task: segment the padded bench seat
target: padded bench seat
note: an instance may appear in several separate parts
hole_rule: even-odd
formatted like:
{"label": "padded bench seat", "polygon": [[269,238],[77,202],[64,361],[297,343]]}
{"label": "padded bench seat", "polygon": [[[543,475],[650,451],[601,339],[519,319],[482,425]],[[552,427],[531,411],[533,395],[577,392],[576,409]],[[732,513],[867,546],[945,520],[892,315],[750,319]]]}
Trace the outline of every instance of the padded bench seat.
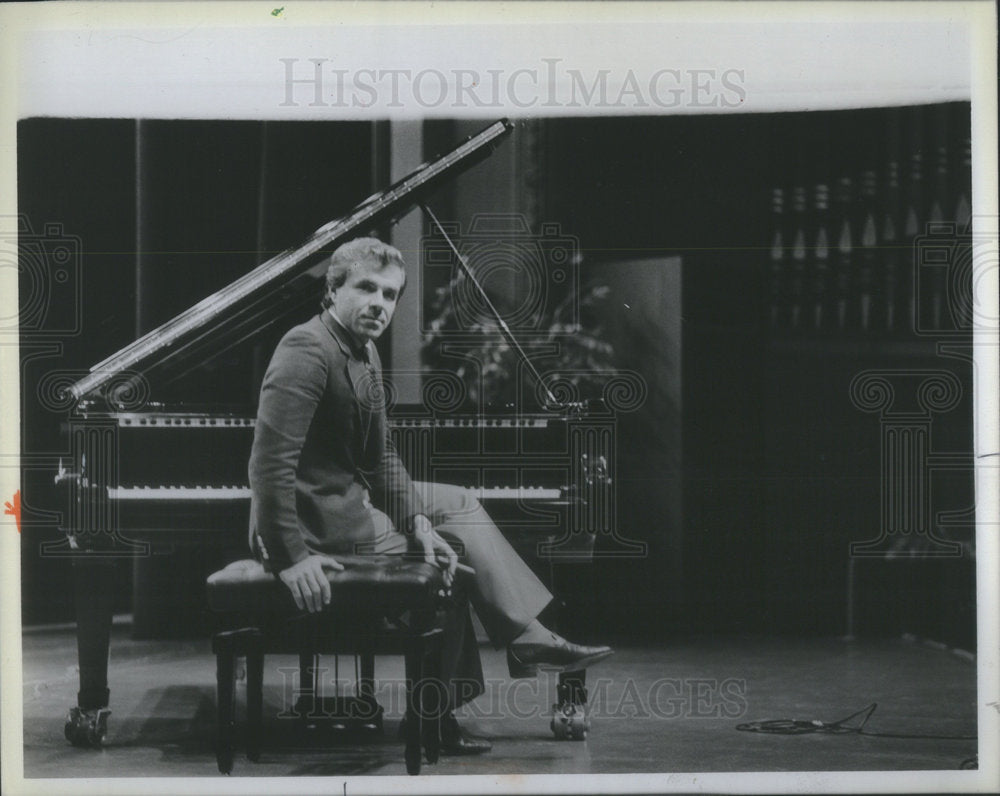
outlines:
{"label": "padded bench seat", "polygon": [[[361,609],[368,613],[391,613],[410,608],[432,607],[443,584],[441,570],[436,566],[422,561],[389,555],[353,556],[337,556],[345,570],[325,569],[333,598],[326,610],[336,610],[340,608]],[[298,612],[290,592],[277,576],[266,571],[260,562],[249,559],[234,562],[207,578],[208,603],[211,610],[218,613],[247,612],[290,615]]]}
{"label": "padded bench seat", "polygon": [[373,681],[374,654],[400,654],[406,657],[407,686],[406,707],[407,724],[405,757],[408,774],[420,773],[422,751],[431,763],[438,761],[441,716],[436,689],[418,687],[426,680],[439,681],[443,624],[457,607],[456,602],[442,599],[444,584],[441,569],[418,558],[385,555],[337,556],[344,570],[324,570],[331,588],[331,603],[315,615],[296,608],[290,592],[278,576],[266,571],[260,562],[248,559],[234,562],[207,578],[208,605],[219,618],[220,629],[212,640],[217,662],[218,716],[216,755],[220,773],[232,772],[235,731],[235,663],[240,656],[247,660],[247,757],[254,761],[260,757],[264,656],[270,653],[299,654],[301,700],[318,699],[316,655],[353,653],[361,658],[362,677],[358,684],[360,704],[380,721],[381,711],[374,699]]}

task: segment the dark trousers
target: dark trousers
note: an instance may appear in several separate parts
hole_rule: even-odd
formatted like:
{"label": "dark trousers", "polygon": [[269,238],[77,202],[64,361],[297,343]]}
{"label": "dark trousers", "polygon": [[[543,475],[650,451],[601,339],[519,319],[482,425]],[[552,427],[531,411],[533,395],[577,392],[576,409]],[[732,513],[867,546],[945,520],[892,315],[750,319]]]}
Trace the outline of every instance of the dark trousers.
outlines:
{"label": "dark trousers", "polygon": [[[493,645],[497,648],[504,647],[518,636],[524,629],[552,601],[552,595],[506,540],[480,504],[468,490],[445,484],[414,482],[435,529],[455,549],[460,561],[476,570],[474,575],[457,572],[454,594],[459,599],[466,595],[477,613]],[[449,687],[451,706],[457,707],[484,692],[483,672],[469,609],[454,612],[452,622],[446,627],[441,672]],[[372,508],[377,530],[372,552],[382,554],[402,554],[410,550],[410,541],[392,527],[391,521],[382,512]]]}

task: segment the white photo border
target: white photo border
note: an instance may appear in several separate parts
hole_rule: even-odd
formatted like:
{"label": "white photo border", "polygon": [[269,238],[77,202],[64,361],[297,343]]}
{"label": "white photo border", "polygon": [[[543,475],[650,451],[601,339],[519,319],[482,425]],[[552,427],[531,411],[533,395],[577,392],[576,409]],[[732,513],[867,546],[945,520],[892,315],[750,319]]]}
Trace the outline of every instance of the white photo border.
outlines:
{"label": "white photo border", "polygon": [[[839,108],[967,99],[972,101],[973,189],[977,231],[997,236],[996,11],[992,2],[586,3],[272,2],[117,2],[13,3],[0,6],[0,130],[0,217],[16,216],[16,123],[27,116],[146,118],[338,119],[659,113],[718,113]],[[691,773],[567,776],[264,778],[23,779],[19,554],[12,517],[0,520],[2,611],[2,739],[4,791],[11,793],[270,793],[359,793],[658,792],[987,792],[1000,790],[1000,627],[1000,552],[994,530],[1000,518],[995,463],[998,452],[996,329],[976,330],[976,398],[979,771],[896,772]],[[0,345],[0,462],[17,462],[20,426],[17,348]],[[574,69],[588,86],[607,68],[609,100],[574,106]],[[715,97],[689,72],[743,72]],[[457,69],[497,78],[487,93],[462,92]],[[321,102],[306,102],[316,84],[296,83],[317,60],[324,73]],[[10,305],[18,290],[16,269],[0,269],[0,293]],[[0,466],[0,493],[5,499],[19,487],[17,466]],[[979,296],[998,296],[996,264]],[[659,91],[675,77],[666,69],[682,73],[679,95]],[[337,92],[337,74],[347,78],[351,93]]]}

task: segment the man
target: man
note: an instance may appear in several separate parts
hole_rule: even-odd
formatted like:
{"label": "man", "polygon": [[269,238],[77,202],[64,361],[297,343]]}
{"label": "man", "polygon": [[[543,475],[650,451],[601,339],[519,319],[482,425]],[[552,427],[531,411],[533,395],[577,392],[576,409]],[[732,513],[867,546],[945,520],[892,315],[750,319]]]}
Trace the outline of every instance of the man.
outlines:
{"label": "man", "polygon": [[[427,562],[446,561],[445,583],[452,584],[459,561],[474,570],[469,597],[495,647],[506,647],[511,676],[532,676],[539,668],[580,669],[612,654],[611,648],[577,646],[548,631],[536,618],[553,598],[500,533],[478,502],[465,490],[447,485],[413,483],[393,448],[387,429],[378,354],[373,343],[387,328],[405,286],[404,262],[399,251],[373,238],[358,238],[339,247],[330,258],[321,315],[289,331],[279,343],[263,380],[249,471],[252,496],[250,544],[269,570],[278,574],[301,611],[318,612],[331,600],[325,569],[343,569],[337,555],[422,553]],[[483,692],[482,670],[467,608],[447,631],[441,669],[449,683],[451,710]],[[464,735],[450,712],[442,723],[442,750],[447,753],[476,753],[489,750],[490,742]]]}

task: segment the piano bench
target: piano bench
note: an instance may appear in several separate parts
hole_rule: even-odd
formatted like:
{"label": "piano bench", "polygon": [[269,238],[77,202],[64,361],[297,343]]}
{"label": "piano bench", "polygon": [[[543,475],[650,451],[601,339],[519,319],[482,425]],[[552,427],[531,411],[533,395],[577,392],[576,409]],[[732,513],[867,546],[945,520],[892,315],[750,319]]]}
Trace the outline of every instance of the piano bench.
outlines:
{"label": "piano bench", "polygon": [[[321,612],[310,614],[297,609],[286,586],[255,560],[238,560],[207,578],[208,605],[218,618],[219,631],[212,637],[217,666],[217,762],[220,773],[231,774],[234,757],[235,715],[235,670],[237,658],[246,657],[247,687],[247,758],[259,760],[262,724],[264,654],[298,654],[300,667],[300,697],[294,707],[287,706],[279,718],[290,715],[307,723],[330,718],[327,706],[331,703],[348,708],[351,723],[380,732],[383,713],[374,696],[374,655],[405,655],[406,679],[406,769],[411,775],[420,773],[422,754],[432,764],[438,759],[442,707],[439,687],[421,687],[427,681],[439,683],[443,625],[457,604],[440,596],[444,588],[441,572],[435,565],[394,556],[338,556],[345,570],[326,572],[332,595],[331,603]],[[323,654],[353,655],[362,659],[356,698],[329,700],[319,698],[317,656]]]}

